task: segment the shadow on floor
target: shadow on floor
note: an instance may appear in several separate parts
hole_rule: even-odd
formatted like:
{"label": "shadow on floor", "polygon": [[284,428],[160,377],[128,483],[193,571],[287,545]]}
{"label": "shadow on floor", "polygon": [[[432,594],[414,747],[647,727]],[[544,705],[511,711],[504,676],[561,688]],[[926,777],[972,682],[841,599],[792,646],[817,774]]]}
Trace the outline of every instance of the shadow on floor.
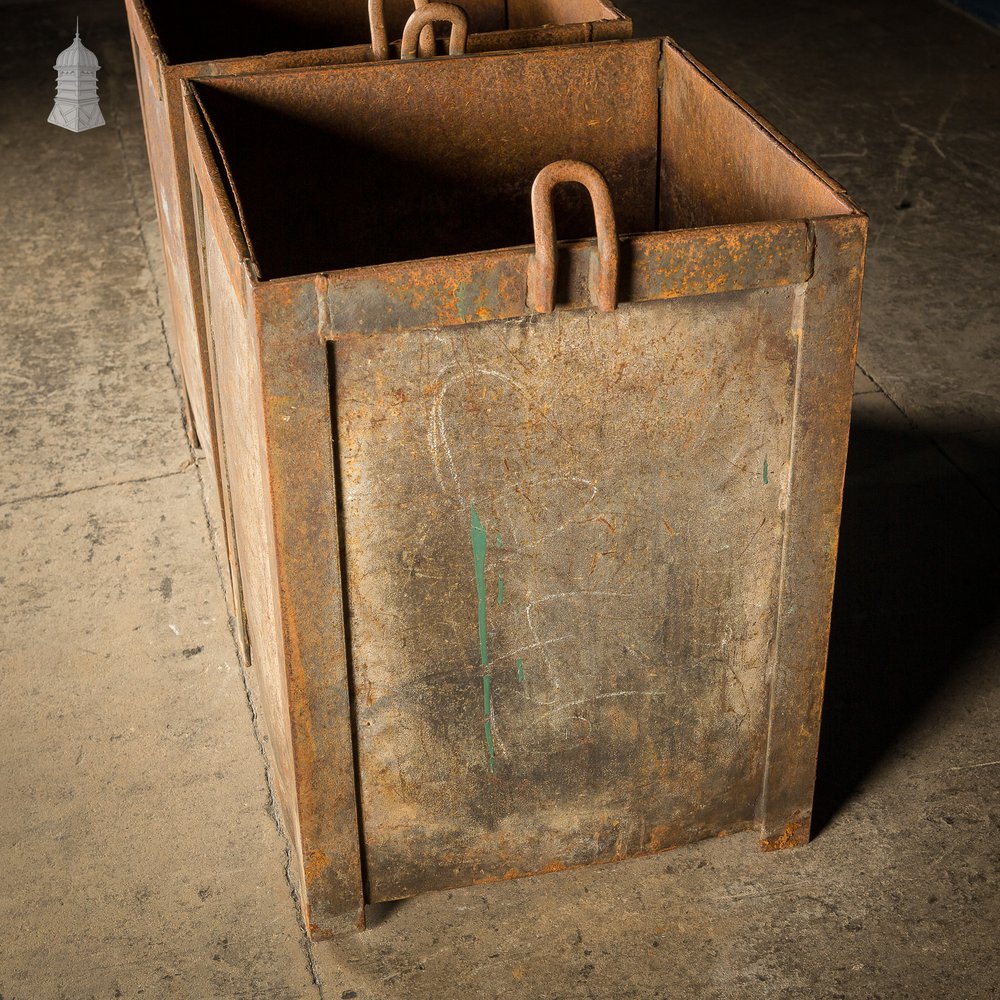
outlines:
{"label": "shadow on floor", "polygon": [[1000,632],[1000,515],[923,434],[908,430],[901,418],[895,422],[857,415],[856,406],[847,472],[813,820],[813,835],[818,835],[911,725],[964,673],[974,658],[977,647]]}

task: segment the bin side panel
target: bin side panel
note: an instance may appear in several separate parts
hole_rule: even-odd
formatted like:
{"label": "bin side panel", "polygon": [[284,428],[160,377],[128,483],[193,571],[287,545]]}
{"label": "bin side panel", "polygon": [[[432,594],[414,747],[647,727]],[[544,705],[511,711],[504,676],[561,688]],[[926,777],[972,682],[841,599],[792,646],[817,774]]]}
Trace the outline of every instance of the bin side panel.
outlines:
{"label": "bin side panel", "polygon": [[[213,419],[218,449],[223,522],[225,526],[225,552],[229,569],[228,581],[232,612],[238,643],[238,653],[245,668],[250,662],[249,639],[239,566],[239,553],[235,530],[231,485],[232,476],[228,468],[228,458],[225,443],[225,435],[218,392],[213,391]],[[193,197],[194,218],[199,251],[199,275],[207,275],[206,246],[206,221],[201,189],[192,173],[189,178]],[[203,279],[200,283],[203,295],[203,312],[209,352],[209,374],[213,388],[219,385],[215,355],[216,348],[211,333],[211,309],[208,282]]]}
{"label": "bin side panel", "polygon": [[273,785],[286,828],[296,840],[298,833],[295,803],[295,781],[281,640],[274,548],[271,527],[271,500],[266,468],[258,354],[254,315],[234,290],[222,258],[219,234],[209,215],[205,229],[205,278],[210,304],[209,322],[215,348],[220,392],[220,414],[226,434],[229,483],[235,536],[241,559],[242,592],[247,615],[255,706],[269,740],[273,763]]}
{"label": "bin side panel", "polygon": [[794,846],[808,841],[812,805],[851,408],[867,224],[867,217],[854,216],[815,221],[815,272],[799,296],[797,325],[801,331],[800,370],[796,395],[791,494],[780,602],[776,664],[772,687],[767,765],[759,815],[763,847],[773,849]]}
{"label": "bin side panel", "polygon": [[211,471],[209,485],[217,504],[221,510],[221,482],[214,428],[214,414],[197,256],[179,77],[158,59],[156,42],[148,35],[148,23],[137,15],[134,0],[127,0],[126,5],[131,33],[146,141],[163,249],[172,324],[184,386],[197,440],[206,453]]}
{"label": "bin side panel", "polygon": [[336,399],[360,782],[370,899],[377,900],[646,853],[752,824],[761,783],[767,724],[767,680],[774,635],[787,484],[797,340],[791,335],[793,290],[787,287],[621,305],[615,313],[567,312],[390,336],[348,337],[335,341]]}
{"label": "bin side panel", "polygon": [[[196,27],[192,22],[191,5],[169,0],[146,0],[145,4],[158,31],[163,48],[172,64],[178,64],[231,57],[266,58],[268,54],[286,55],[295,52],[371,44],[367,0],[257,0],[214,0],[198,9]],[[504,30],[506,17],[504,0],[463,0],[462,6],[467,12],[471,32],[491,32]],[[390,39],[400,39],[406,20],[414,11],[413,0],[384,0],[385,25]],[[591,6],[587,0],[577,0],[576,6]]]}
{"label": "bin side panel", "polygon": [[221,182],[203,136],[191,143],[194,186],[203,242],[203,268],[220,427],[224,441],[229,504],[245,609],[255,707],[269,741],[274,796],[295,854],[292,871],[309,931],[317,939],[353,928],[364,917],[339,569],[329,386],[324,342],[317,336],[317,296],[312,282],[292,282],[264,288],[253,284],[239,255],[238,230],[230,211],[220,201]]}
{"label": "bin side panel", "polygon": [[722,85],[668,40],[664,42],[664,76],[662,92],[661,227],[670,229],[815,217],[849,213],[852,208],[825,175],[819,176],[790,145],[780,139]]}
{"label": "bin side panel", "polygon": [[309,929],[313,937],[325,937],[363,923],[363,896],[350,698],[342,590],[327,345],[318,335],[318,298],[313,282],[303,279],[257,286],[254,293],[259,319],[263,433],[266,443],[275,558],[296,778]]}

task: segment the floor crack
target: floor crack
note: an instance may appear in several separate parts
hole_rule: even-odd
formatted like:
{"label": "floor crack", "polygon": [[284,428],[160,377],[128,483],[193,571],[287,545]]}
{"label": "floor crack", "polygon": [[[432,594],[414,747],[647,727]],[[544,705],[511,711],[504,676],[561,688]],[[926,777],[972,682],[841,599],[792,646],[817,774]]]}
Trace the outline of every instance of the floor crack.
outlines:
{"label": "floor crack", "polygon": [[[325,996],[313,947],[304,918],[302,902],[292,871],[295,858],[291,840],[282,820],[274,787],[273,770],[264,740],[254,699],[252,685],[247,665],[240,654],[241,646],[234,617],[228,613],[228,625],[251,718],[253,736],[263,763],[267,797],[267,812],[284,844],[283,874],[290,893],[309,973],[321,1000]],[[185,423],[182,382],[168,338],[156,272],[152,265],[152,255],[143,227],[143,222],[121,126],[119,102],[114,101],[114,114],[118,139],[147,266],[149,271],[163,339],[180,404],[181,424]],[[189,452],[201,486],[202,504],[220,583],[228,609],[226,578],[229,568],[227,554],[219,548],[217,531],[209,504],[206,484],[195,448],[187,437]]]}
{"label": "floor crack", "polygon": [[910,415],[906,410],[861,363],[857,361],[857,367],[876,387],[878,392],[882,394],[899,413],[914,432],[920,435],[930,443],[935,449],[990,508],[999,513],[1000,509],[993,497],[979,485],[975,479],[963,468],[935,438],[932,433],[925,431]]}
{"label": "floor crack", "polygon": [[80,487],[37,494],[0,501],[0,508],[17,505],[34,501],[60,498],[97,490],[145,483],[185,474],[194,462],[172,471],[129,479],[104,482]]}

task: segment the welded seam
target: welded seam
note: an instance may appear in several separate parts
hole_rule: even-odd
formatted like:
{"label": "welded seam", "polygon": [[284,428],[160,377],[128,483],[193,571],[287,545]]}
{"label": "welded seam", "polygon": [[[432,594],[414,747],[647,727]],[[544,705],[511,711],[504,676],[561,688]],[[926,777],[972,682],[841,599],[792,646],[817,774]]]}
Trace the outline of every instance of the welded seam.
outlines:
{"label": "welded seam", "polygon": [[660,232],[663,223],[661,207],[663,162],[663,107],[666,91],[666,56],[663,42],[660,42],[659,59],[657,69],[657,104],[655,173],[654,196],[654,231]]}
{"label": "welded seam", "polygon": [[[277,804],[272,769],[262,734],[247,667],[239,654],[240,644],[235,621],[231,614],[227,614],[227,621],[251,719],[253,737],[263,764],[267,797],[267,813],[284,845],[283,874],[290,893],[310,976],[321,1000],[325,997],[313,948],[304,919],[302,905],[292,872],[294,854],[290,838],[284,827]],[[137,223],[144,256],[152,279],[153,294],[168,362],[180,403],[181,423],[184,430],[184,416],[181,380],[170,347],[158,285],[152,263],[153,257],[144,231],[135,184],[123,138],[119,101],[114,101],[115,128],[128,184],[130,198]],[[194,448],[185,433],[189,452],[201,487],[202,503],[215,560],[218,579],[225,600],[224,554],[219,552],[207,499],[207,488]],[[228,572],[228,559],[225,559],[225,572]]]}
{"label": "welded seam", "polygon": [[[768,713],[764,755],[764,763],[759,796],[756,806],[756,817],[762,837],[767,837],[771,831],[767,828],[769,791],[777,698],[776,688],[780,678],[782,629],[788,548],[794,513],[790,499],[793,494],[796,470],[795,463],[799,435],[795,430],[801,427],[798,419],[803,366],[803,346],[807,285],[803,283],[796,287],[792,316],[791,329],[798,332],[795,374],[792,404],[792,434],[789,451],[787,480],[784,485],[786,492],[786,503],[783,520],[783,533],[780,560],[777,606],[772,658],[768,668]],[[810,223],[810,236],[814,232]]]}
{"label": "welded seam", "polygon": [[357,701],[352,654],[353,650],[347,563],[346,521],[344,509],[344,489],[340,473],[341,461],[337,420],[337,402],[336,351],[334,343],[328,343],[326,353],[328,381],[330,393],[331,436],[340,576],[342,616],[349,713],[351,732],[356,821],[362,894],[361,913],[363,918],[365,901],[371,894],[366,846],[365,827],[361,781],[361,767]]}

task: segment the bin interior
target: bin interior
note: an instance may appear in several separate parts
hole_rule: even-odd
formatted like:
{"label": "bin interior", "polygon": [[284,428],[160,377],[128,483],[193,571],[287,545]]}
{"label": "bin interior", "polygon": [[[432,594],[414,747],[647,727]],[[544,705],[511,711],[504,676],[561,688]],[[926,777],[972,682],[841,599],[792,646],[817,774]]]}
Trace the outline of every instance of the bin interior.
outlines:
{"label": "bin interior", "polygon": [[[533,242],[529,194],[535,176],[546,163],[565,158],[584,160],[600,168],[611,190],[619,233],[808,218],[852,212],[850,203],[764,128],[672,43],[664,42],[665,73],[659,84],[660,40],[635,40],[376,66],[365,64],[199,81],[191,86],[212,131],[252,256],[263,279],[524,245]],[[556,191],[557,237],[575,240],[595,233],[589,199],[578,185],[564,185]]]}
{"label": "bin interior", "polygon": [[[289,51],[303,51],[371,43],[367,0],[213,0],[208,4],[191,0],[145,0],[144,4],[168,62],[176,64]],[[460,0],[469,20],[469,31],[477,33],[538,26],[555,23],[581,23],[615,18],[615,12],[597,0]],[[384,0],[385,21],[389,39],[400,39],[405,21],[414,9],[413,0]]]}

